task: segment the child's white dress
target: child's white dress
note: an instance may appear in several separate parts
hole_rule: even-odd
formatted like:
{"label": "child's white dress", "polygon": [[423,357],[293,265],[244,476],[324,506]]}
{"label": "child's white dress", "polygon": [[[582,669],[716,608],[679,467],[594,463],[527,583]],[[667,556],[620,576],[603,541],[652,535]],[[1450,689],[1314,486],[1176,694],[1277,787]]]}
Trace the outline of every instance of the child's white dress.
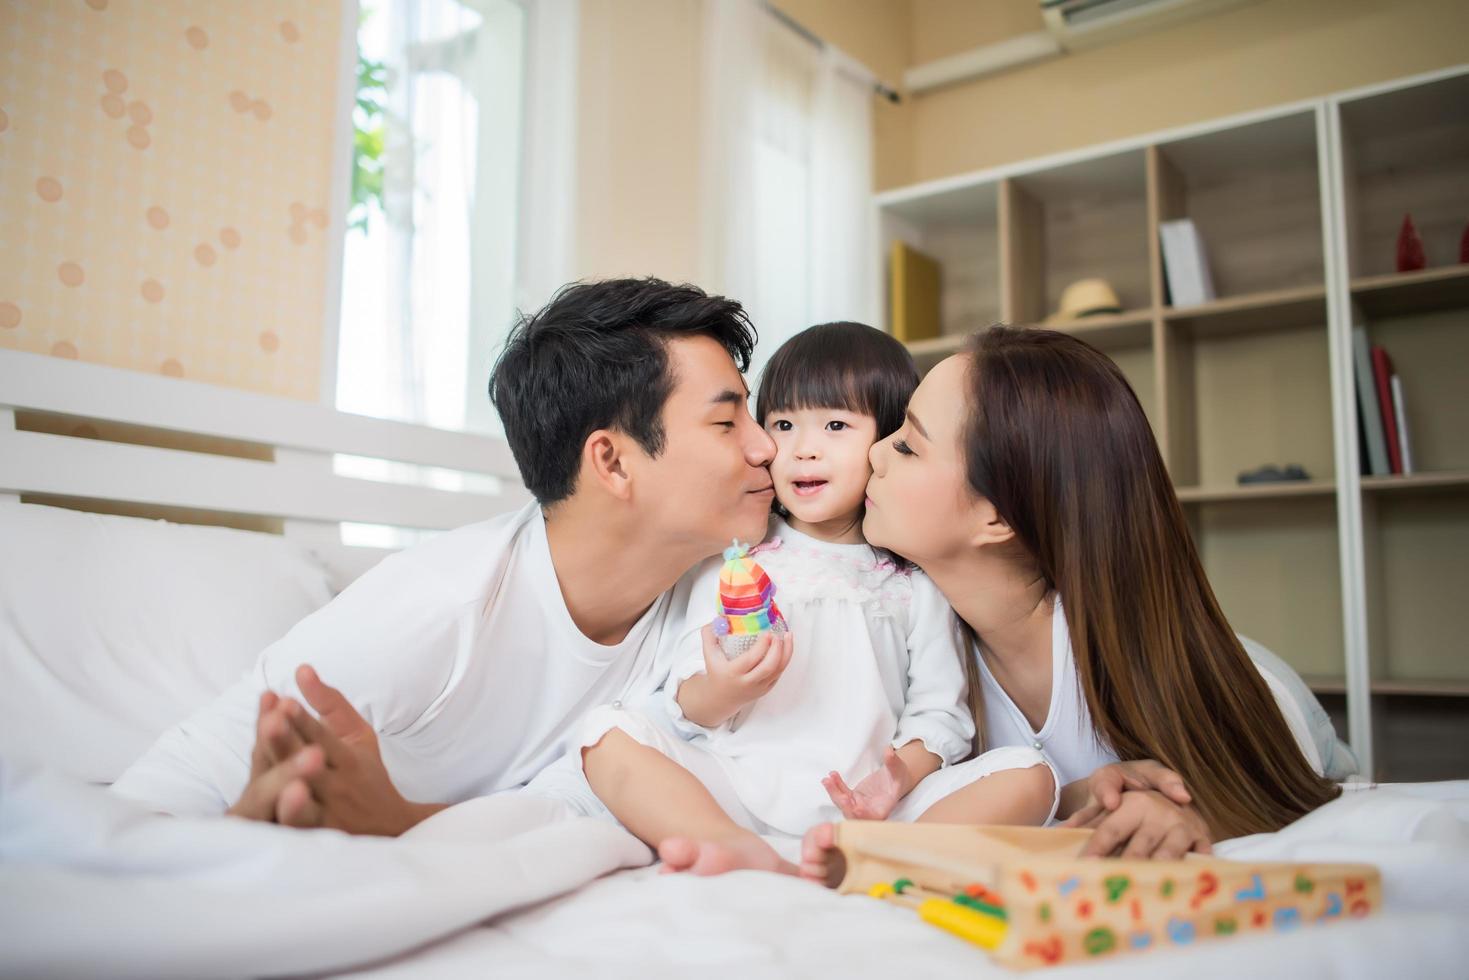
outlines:
{"label": "child's white dress", "polygon": [[777,588],[774,599],[791,628],[795,646],[788,666],[773,688],[718,728],[705,728],[684,717],[675,696],[680,683],[705,669],[700,631],[717,613],[721,558],[710,559],[695,582],[663,697],[665,717],[616,705],[596,709],[587,717],[580,745],[595,745],[609,729],[619,728],[693,772],[735,821],[758,833],[800,834],[818,822],[842,819],[820,782],[833,769],[852,787],[880,767],[885,748],[919,740],[945,767],[924,780],[899,805],[890,819],[910,820],[959,787],[1002,769],[1049,765],[1041,753],[1029,747],[1007,747],[957,765],[970,754],[974,732],[953,611],[923,572],[899,566],[869,546],[829,544],[794,530],[774,517],[766,541],[751,551]]}

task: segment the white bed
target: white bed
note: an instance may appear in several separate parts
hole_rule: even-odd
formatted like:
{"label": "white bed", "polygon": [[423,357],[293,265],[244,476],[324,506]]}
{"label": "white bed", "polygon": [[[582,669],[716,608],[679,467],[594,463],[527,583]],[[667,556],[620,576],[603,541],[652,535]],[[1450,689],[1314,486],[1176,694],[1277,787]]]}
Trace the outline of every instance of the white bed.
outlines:
{"label": "white bed", "polygon": [[[644,847],[610,825],[588,821],[551,825],[501,843],[474,838],[476,816],[506,801],[470,801],[396,842],[219,820],[179,820],[143,813],[101,789],[150,739],[245,670],[260,647],[386,553],[340,543],[341,521],[436,530],[483,519],[525,500],[503,442],[339,414],[326,409],[58,359],[0,351],[0,840],[0,975],[201,977],[321,974],[382,977],[738,975],[747,976],[999,974],[985,955],[897,908],[772,876],[744,873],[706,881],[657,874]],[[1111,960],[1070,973],[1124,976],[1469,976],[1469,781],[1354,792],[1282,833],[1230,843],[1225,851],[1253,859],[1370,860],[1385,873],[1385,910],[1367,921]],[[433,486],[363,480],[333,473],[335,452],[474,474],[493,482],[436,474]],[[119,514],[173,516],[168,525]]]}

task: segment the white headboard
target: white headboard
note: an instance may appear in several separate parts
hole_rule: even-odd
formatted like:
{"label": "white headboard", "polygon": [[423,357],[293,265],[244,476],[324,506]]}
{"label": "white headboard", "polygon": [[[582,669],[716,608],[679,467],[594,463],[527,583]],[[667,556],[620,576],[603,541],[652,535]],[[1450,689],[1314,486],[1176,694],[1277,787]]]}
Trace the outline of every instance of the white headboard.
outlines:
{"label": "white headboard", "polygon": [[[151,508],[173,515],[199,513],[263,519],[286,535],[303,539],[332,569],[341,585],[377,561],[388,550],[342,545],[342,521],[434,530],[455,528],[520,506],[529,500],[504,440],[342,413],[324,406],[42,355],[0,349],[0,495],[86,508],[125,505],[146,513]],[[447,469],[496,478],[463,490],[355,478],[334,472],[334,453]]]}

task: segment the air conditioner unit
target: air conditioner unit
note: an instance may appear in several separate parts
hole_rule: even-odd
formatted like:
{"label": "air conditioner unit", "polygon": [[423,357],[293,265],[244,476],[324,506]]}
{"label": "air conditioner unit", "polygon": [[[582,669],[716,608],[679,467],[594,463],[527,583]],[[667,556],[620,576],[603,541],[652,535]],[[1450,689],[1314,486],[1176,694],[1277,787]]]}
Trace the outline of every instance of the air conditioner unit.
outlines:
{"label": "air conditioner unit", "polygon": [[1040,0],[1041,13],[1047,30],[1065,50],[1078,50],[1114,41],[1186,19],[1255,1],[1251,0]]}

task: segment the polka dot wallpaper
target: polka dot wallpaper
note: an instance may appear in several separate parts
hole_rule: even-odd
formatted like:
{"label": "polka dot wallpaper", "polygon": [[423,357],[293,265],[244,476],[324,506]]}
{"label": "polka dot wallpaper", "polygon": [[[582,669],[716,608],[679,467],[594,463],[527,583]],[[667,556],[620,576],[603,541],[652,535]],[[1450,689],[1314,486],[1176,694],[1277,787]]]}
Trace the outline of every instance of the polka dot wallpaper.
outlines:
{"label": "polka dot wallpaper", "polygon": [[340,0],[262,0],[200,3],[187,0],[0,0],[0,347],[101,363],[308,400],[318,398],[329,250],[327,235],[341,16]]}

